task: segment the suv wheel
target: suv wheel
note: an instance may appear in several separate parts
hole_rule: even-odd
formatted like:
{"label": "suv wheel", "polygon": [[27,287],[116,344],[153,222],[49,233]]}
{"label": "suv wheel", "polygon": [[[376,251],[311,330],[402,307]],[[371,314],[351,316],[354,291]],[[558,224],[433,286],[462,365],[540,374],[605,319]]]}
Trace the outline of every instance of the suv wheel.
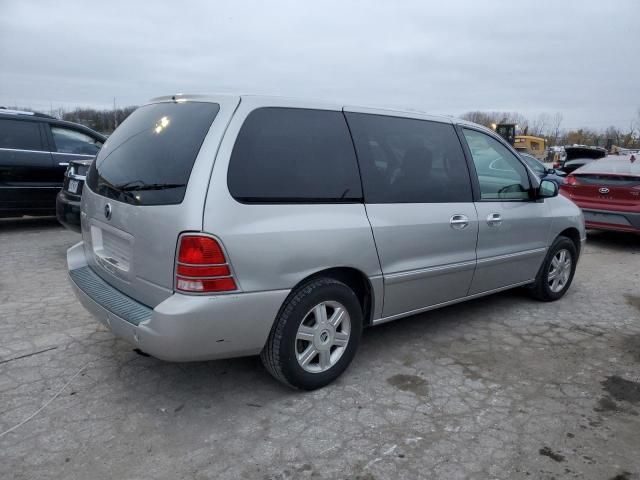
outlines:
{"label": "suv wheel", "polygon": [[341,375],[351,362],[358,347],[362,329],[362,310],[356,294],[346,285],[332,278],[320,278],[303,285],[294,291],[285,302],[275,322],[261,356],[262,362],[270,373],[278,380],[290,386],[305,390],[311,390],[325,386]]}
{"label": "suv wheel", "polygon": [[571,284],[575,272],[577,261],[577,252],[574,243],[568,238],[560,235],[554,242],[550,248],[538,274],[535,282],[532,287],[532,295],[537,299],[543,301],[555,301],[562,297],[566,292]]}

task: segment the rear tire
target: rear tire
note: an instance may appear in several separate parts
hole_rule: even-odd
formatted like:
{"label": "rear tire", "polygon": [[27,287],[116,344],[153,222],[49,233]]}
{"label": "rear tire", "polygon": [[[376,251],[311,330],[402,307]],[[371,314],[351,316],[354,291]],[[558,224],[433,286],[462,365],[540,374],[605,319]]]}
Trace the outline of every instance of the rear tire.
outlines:
{"label": "rear tire", "polygon": [[313,390],[329,384],[341,375],[351,362],[358,347],[362,331],[363,317],[360,303],[354,292],[345,284],[332,278],[319,278],[302,285],[291,293],[280,310],[261,355],[262,362],[266,368],[276,379],[289,386],[304,390]]}
{"label": "rear tire", "polygon": [[546,257],[539,271],[535,281],[530,291],[532,296],[538,300],[543,301],[554,301],[563,297],[571,285],[574,276],[578,258],[576,246],[569,238],[562,236],[558,236],[550,247]]}

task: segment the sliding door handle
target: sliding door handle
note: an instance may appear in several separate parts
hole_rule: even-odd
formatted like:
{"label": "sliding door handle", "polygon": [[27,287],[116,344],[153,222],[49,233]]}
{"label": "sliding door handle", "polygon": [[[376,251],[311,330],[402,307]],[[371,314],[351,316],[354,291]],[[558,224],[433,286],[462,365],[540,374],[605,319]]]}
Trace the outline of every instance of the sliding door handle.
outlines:
{"label": "sliding door handle", "polygon": [[461,230],[467,227],[469,223],[469,219],[466,215],[460,214],[454,214],[450,219],[450,226],[455,229]]}

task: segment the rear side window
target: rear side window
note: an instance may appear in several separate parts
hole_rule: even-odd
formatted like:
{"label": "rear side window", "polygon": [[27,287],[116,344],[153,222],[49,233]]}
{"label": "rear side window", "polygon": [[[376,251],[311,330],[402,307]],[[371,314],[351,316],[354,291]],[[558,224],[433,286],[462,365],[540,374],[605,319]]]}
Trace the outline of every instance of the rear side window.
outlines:
{"label": "rear side window", "polygon": [[353,113],[346,113],[347,118],[355,144],[362,174],[366,203],[439,203],[472,202],[472,194],[469,173],[461,145],[452,125],[437,122],[388,116]]}
{"label": "rear side window", "polygon": [[362,193],[356,157],[345,120],[341,112],[305,109],[268,107],[255,110],[249,114],[238,135],[232,153],[228,173],[228,186],[233,197],[243,202],[340,202],[361,201]]}
{"label": "rear side window", "polygon": [[51,131],[56,147],[57,152],[74,154],[95,155],[101,147],[102,142],[84,133],[71,129],[55,126],[51,126]]}
{"label": "rear side window", "polygon": [[43,150],[39,126],[38,122],[14,120],[10,119],[0,119],[0,148],[20,149],[29,150]]}
{"label": "rear side window", "polygon": [[106,141],[92,165],[87,178],[87,185],[98,194],[124,202],[140,205],[178,204],[182,202],[194,162],[206,135],[219,110],[219,104],[204,102],[187,102],[183,103],[160,103],[143,106],[131,114]]}

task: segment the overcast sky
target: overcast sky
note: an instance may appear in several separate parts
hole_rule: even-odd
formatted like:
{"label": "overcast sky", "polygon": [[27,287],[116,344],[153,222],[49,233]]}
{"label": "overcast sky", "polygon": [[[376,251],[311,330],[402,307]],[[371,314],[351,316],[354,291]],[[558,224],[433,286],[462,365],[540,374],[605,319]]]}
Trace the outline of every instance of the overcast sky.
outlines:
{"label": "overcast sky", "polygon": [[518,111],[532,118],[542,112],[564,114],[563,128],[629,126],[640,106],[640,0],[526,1],[295,1],[192,1],[172,2],[144,1],[0,0],[0,105],[17,105],[47,111],[51,108],[83,106],[111,107],[114,97],[118,106],[143,103],[153,96],[175,93],[254,93],[330,99],[367,105],[394,106],[455,115],[471,110]]}

